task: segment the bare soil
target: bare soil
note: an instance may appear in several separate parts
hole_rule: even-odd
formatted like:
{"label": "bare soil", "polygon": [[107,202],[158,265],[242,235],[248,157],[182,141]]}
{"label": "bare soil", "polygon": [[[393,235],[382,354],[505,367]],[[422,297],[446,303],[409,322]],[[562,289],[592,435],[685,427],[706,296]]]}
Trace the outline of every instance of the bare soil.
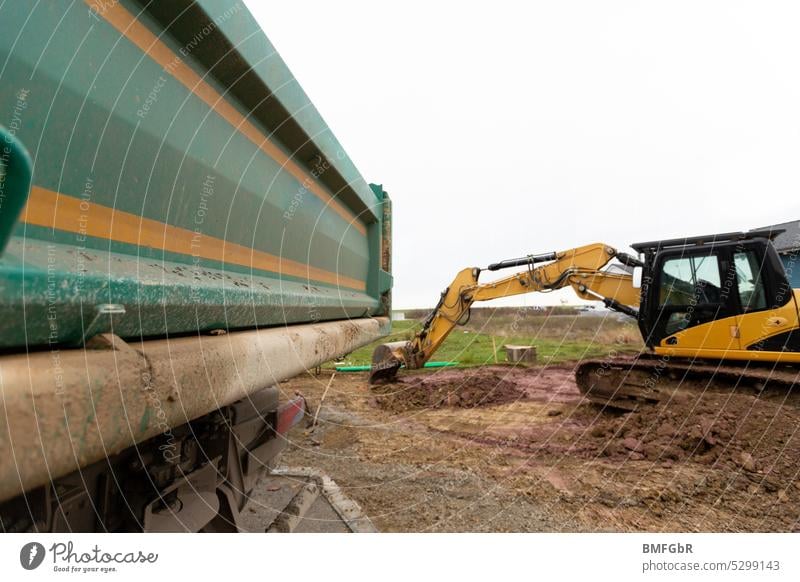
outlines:
{"label": "bare soil", "polygon": [[395,384],[369,389],[366,374],[337,374],[330,383],[331,373],[297,378],[282,385],[288,396],[298,390],[306,396],[313,415],[327,387],[316,427],[295,427],[283,463],[315,467],[329,474],[383,531],[800,531],[800,411],[777,397],[742,392],[678,391],[672,401],[625,414],[606,412],[582,399],[574,382],[572,365],[527,368],[496,366],[407,374]]}

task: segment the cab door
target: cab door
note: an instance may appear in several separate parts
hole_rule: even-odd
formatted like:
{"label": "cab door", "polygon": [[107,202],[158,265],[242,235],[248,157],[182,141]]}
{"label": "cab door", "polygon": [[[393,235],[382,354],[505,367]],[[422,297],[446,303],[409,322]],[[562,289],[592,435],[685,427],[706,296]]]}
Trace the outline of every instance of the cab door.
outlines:
{"label": "cab door", "polygon": [[731,292],[732,268],[729,249],[723,245],[718,246],[711,245],[695,248],[682,248],[663,252],[658,256],[650,299],[652,322],[650,326],[654,346],[672,350],[685,356],[707,356],[706,351],[713,350],[715,358],[733,350],[739,350],[741,346],[737,326],[737,300]]}

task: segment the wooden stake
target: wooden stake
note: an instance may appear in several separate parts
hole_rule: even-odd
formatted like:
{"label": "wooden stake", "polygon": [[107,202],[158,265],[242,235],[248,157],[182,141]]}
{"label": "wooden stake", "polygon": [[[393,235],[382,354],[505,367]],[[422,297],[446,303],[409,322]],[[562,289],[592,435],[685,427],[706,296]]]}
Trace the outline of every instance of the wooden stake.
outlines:
{"label": "wooden stake", "polygon": [[327,394],[329,389],[331,386],[336,374],[335,370],[331,376],[329,381],[323,393],[316,411],[314,415],[313,420],[311,426],[313,429],[317,424],[318,416],[320,412],[323,402]]}

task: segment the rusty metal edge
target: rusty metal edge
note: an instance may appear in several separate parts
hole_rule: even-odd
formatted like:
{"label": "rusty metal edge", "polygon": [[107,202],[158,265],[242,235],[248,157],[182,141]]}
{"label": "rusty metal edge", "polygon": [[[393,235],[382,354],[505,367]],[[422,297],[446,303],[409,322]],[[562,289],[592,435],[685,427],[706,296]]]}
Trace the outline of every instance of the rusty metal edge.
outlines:
{"label": "rusty metal edge", "polygon": [[100,349],[75,349],[0,356],[0,502],[46,483],[190,421],[349,352],[388,333],[389,318],[366,318],[232,333],[219,336],[202,336],[127,343],[112,335],[94,345]]}

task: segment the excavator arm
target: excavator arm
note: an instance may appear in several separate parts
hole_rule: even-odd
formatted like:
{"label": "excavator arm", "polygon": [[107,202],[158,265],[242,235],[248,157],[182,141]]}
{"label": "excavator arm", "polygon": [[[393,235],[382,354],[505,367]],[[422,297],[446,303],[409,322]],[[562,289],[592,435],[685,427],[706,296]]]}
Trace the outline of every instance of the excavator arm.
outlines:
{"label": "excavator arm", "polygon": [[460,271],[450,285],[442,293],[438,304],[426,319],[422,327],[410,341],[394,342],[378,346],[373,353],[370,382],[391,381],[401,366],[411,369],[422,367],[436,351],[455,327],[466,322],[472,303],[534,292],[545,292],[571,286],[580,298],[601,301],[608,307],[635,317],[639,303],[639,290],[633,286],[632,276],[624,271],[618,273],[602,270],[614,259],[628,266],[641,266],[639,260],[600,242],[563,251],[508,260],[490,265],[487,270],[491,271],[527,265],[528,269],[489,283],[478,283],[481,269],[469,268]]}

